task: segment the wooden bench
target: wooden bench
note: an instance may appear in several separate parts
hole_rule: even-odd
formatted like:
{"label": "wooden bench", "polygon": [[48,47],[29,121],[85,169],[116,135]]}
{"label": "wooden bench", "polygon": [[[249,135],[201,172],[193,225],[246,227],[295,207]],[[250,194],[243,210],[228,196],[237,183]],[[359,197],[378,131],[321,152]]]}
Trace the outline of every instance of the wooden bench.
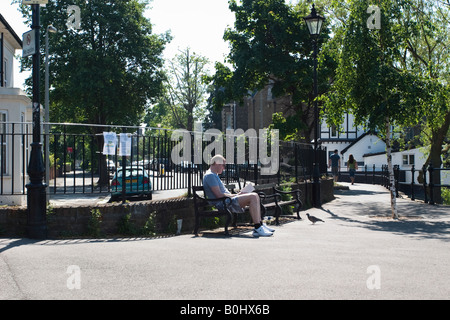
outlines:
{"label": "wooden bench", "polygon": [[[199,226],[201,217],[217,217],[226,216],[225,227],[225,235],[229,235],[228,229],[231,223],[235,228],[236,226],[237,214],[232,212],[226,206],[231,202],[231,198],[226,197],[215,199],[206,199],[204,195],[204,190],[203,186],[193,186],[193,191],[195,215],[195,221],[194,234],[198,235]],[[264,217],[268,210],[275,209],[276,224],[279,225],[279,218],[282,213],[282,207],[288,205],[297,205],[297,216],[299,220],[300,218],[299,212],[302,206],[300,199],[300,190],[286,191],[279,191],[274,187],[274,193],[270,195],[266,195],[264,192],[256,191],[260,195],[261,212],[261,216]],[[282,194],[291,194],[295,195],[294,199],[282,201]],[[224,210],[220,210],[214,207],[213,203],[219,203],[223,203]],[[244,209],[248,212],[248,207]]]}

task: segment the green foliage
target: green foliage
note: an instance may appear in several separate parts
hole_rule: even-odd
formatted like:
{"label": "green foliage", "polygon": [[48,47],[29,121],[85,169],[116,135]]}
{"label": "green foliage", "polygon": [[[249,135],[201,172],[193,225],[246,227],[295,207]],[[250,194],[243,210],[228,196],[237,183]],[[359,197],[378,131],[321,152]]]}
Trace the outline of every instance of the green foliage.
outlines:
{"label": "green foliage", "polygon": [[170,234],[175,234],[177,230],[177,216],[174,215],[169,221],[167,227],[167,232]]}
{"label": "green foliage", "polygon": [[154,211],[149,214],[149,217],[146,222],[143,228],[142,229],[142,235],[147,236],[155,236],[156,234],[156,212]]}
{"label": "green foliage", "polygon": [[[231,67],[218,63],[216,67],[216,73],[210,80],[215,90],[211,93],[211,103],[215,110],[220,110],[224,104],[233,101],[241,101],[251,92],[262,89],[270,83],[272,87],[271,91],[274,97],[291,96],[291,107],[297,115],[290,120],[297,120],[297,127],[284,135],[308,136],[310,121],[308,122],[310,115],[308,111],[313,106],[313,43],[303,18],[309,14],[311,9],[310,4],[302,0],[297,7],[289,5],[283,0],[261,0],[257,1],[249,0],[239,1],[229,0],[229,6],[231,11],[235,13],[236,21],[233,28],[229,28],[225,31],[224,38],[230,45],[230,51],[227,60]],[[333,71],[333,61],[325,56],[319,69],[319,93],[327,90]],[[328,30],[326,24],[319,38],[319,47],[328,37]],[[307,134],[296,132],[299,130],[307,131]]]}
{"label": "green foliage", "polygon": [[450,74],[450,33],[448,27],[450,16],[450,5],[441,5],[440,1],[426,0],[379,1],[376,5],[381,8],[381,30],[369,30],[366,25],[368,15],[366,11],[368,3],[362,0],[349,0],[345,1],[332,1],[330,7],[334,18],[333,29],[335,36],[323,48],[338,64],[332,90],[322,98],[326,106],[325,112],[328,124],[338,125],[342,123],[344,112],[354,113],[357,124],[383,132],[387,121],[399,128],[418,125],[422,126],[422,144],[431,145],[430,156],[434,163],[440,163],[440,156],[448,134],[450,123],[450,107],[448,74]]}
{"label": "green foliage", "polygon": [[[120,0],[114,1],[94,0],[59,0],[49,2],[46,6],[40,8],[40,26],[47,26],[51,24],[58,29],[58,33],[49,35],[50,69],[50,81],[52,89],[50,93],[51,122],[82,122],[98,124],[112,124],[133,125],[139,122],[149,102],[153,102],[161,94],[163,77],[162,68],[163,63],[162,54],[165,45],[170,39],[170,34],[160,35],[152,34],[152,24],[143,16],[148,0]],[[70,29],[66,26],[67,18],[67,9],[68,5],[77,5],[81,11],[81,30]],[[31,60],[26,58],[21,61],[24,68],[31,68]],[[41,28],[41,52],[44,52],[44,34]],[[24,13],[29,19],[31,12],[28,6],[24,6]]]}
{"label": "green foliage", "polygon": [[99,209],[92,209],[90,213],[91,213],[88,223],[88,235],[96,238],[101,236],[101,232],[100,228],[102,220],[102,216],[101,213]]}
{"label": "green foliage", "polygon": [[176,105],[171,107],[163,97],[157,103],[149,108],[147,113],[144,118],[144,122],[146,123],[148,127],[157,128],[160,126],[162,128],[169,128],[173,129],[185,127],[187,120],[188,115],[186,110],[182,106]]}
{"label": "green foliage", "polygon": [[176,123],[178,128],[184,128],[189,131],[193,131],[193,124],[195,118],[202,120],[204,117],[204,109],[205,95],[207,90],[207,86],[203,80],[208,77],[208,73],[207,66],[209,62],[207,58],[192,52],[187,48],[175,56],[168,64],[166,71],[166,80],[164,83],[165,89],[163,99],[164,102],[171,110],[172,115]]}
{"label": "green foliage", "polygon": [[441,194],[444,206],[445,205],[450,205],[450,188],[442,188],[441,190]]}
{"label": "green foliage", "polygon": [[402,9],[403,1],[398,2],[384,1],[380,3],[381,11],[381,29],[368,29],[366,25],[367,19],[367,2],[359,0],[349,1],[350,12],[339,38],[333,39],[336,43],[327,47],[338,62],[335,81],[331,91],[325,99],[327,119],[330,123],[341,124],[345,111],[354,114],[356,125],[362,125],[379,132],[384,132],[387,121],[393,124],[409,125],[417,123],[421,113],[421,104],[417,102],[427,97],[426,84],[421,77],[415,74],[399,69],[401,58],[401,44],[406,41],[404,33],[399,32],[400,27],[399,23],[402,19]]}
{"label": "green foliage", "polygon": [[145,236],[152,237],[157,235],[156,226],[156,212],[154,211],[150,213],[148,218],[143,227],[136,226],[132,219],[132,213],[127,213],[121,217],[117,224],[117,233],[124,236]]}
{"label": "green foliage", "polygon": [[118,229],[118,233],[122,235],[129,235],[127,236],[136,235],[137,231],[131,220],[131,213],[126,214],[120,218],[117,224]]}
{"label": "green foliage", "polygon": [[302,135],[303,131],[301,129],[306,130],[306,125],[302,122],[300,117],[297,114],[292,116],[285,116],[280,112],[272,114],[272,124],[269,125],[269,129],[279,129],[279,136],[280,140],[288,141],[305,139]]}
{"label": "green foliage", "polygon": [[225,224],[225,219],[227,218],[221,217],[205,217],[200,220],[200,225],[202,228],[209,229],[215,229],[221,226],[224,226]]}
{"label": "green foliage", "polygon": [[[282,214],[289,215],[290,215],[294,212],[293,211],[294,206],[283,206],[282,209]],[[284,192],[292,191],[292,186],[288,184],[282,184],[278,187],[280,191],[286,191]],[[281,194],[281,200],[283,201],[287,201],[292,200],[293,196],[290,194]]]}

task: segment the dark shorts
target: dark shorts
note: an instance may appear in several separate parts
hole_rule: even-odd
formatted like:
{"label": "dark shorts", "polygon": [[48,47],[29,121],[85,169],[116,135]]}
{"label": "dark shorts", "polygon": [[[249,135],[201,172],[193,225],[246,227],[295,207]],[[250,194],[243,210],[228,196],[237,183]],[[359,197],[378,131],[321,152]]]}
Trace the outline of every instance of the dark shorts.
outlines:
{"label": "dark shorts", "polygon": [[349,176],[351,177],[355,177],[355,169],[349,169]]}
{"label": "dark shorts", "polygon": [[[227,205],[228,209],[233,213],[243,213],[245,210],[239,205],[238,198],[234,197],[235,198],[231,198],[231,202]],[[223,203],[224,202],[216,202],[211,204],[215,205],[217,209],[222,210],[224,210]]]}
{"label": "dark shorts", "polygon": [[337,176],[339,173],[339,167],[337,166],[333,166],[331,172],[332,170],[332,174],[335,176]]}

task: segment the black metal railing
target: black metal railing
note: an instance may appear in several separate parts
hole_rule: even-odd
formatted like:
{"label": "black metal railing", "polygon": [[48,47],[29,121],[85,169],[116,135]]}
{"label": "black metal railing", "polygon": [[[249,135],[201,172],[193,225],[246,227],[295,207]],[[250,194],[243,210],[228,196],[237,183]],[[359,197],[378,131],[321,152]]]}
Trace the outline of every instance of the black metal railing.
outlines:
{"label": "black metal railing", "polygon": [[[123,166],[132,168],[142,167],[150,179],[152,190],[190,189],[194,185],[201,185],[203,174],[209,167],[200,155],[200,163],[194,159],[194,149],[201,147],[200,153],[212,143],[208,141],[196,141],[199,133],[188,132],[185,136],[190,141],[186,144],[191,148],[191,159],[174,164],[171,156],[175,146],[181,142],[172,140],[172,130],[158,128],[146,128],[134,126],[108,126],[77,124],[43,123],[43,155],[46,168],[48,184],[47,193],[52,194],[67,194],[82,193],[89,194],[119,192],[121,187],[112,182],[114,177]],[[277,165],[276,173],[263,176],[262,171],[265,164],[248,162],[251,144],[247,141],[243,150],[239,150],[237,142],[232,144],[234,159],[227,159],[228,164],[221,178],[227,183],[237,183],[241,185],[250,181],[256,184],[287,181],[311,180],[314,157],[313,145],[279,141]],[[27,169],[29,161],[30,144],[32,139],[32,123],[8,123],[2,122],[0,126],[0,195],[26,194],[26,186],[28,182]],[[129,152],[126,156],[120,155],[117,146],[113,154],[103,155],[104,139],[103,132],[115,132],[118,137],[122,133],[128,134],[130,145]],[[319,149],[321,175],[326,173],[326,151]],[[223,154],[228,155],[226,139],[238,139],[224,134],[222,138]],[[245,152],[245,163],[236,164],[239,152]],[[259,153],[259,144],[256,144],[256,152]],[[270,150],[270,155],[277,150]],[[44,128],[48,126],[48,133]]]}
{"label": "black metal railing", "polygon": [[[419,199],[423,200],[424,202],[432,205],[436,203],[442,204],[443,200],[441,193],[442,193],[442,188],[450,188],[450,184],[446,184],[442,173],[448,173],[445,175],[450,176],[450,168],[435,168],[431,163],[427,166],[424,165],[421,169],[416,169],[413,164],[410,170],[400,170],[397,166],[396,180],[398,184],[397,190],[398,189],[408,195],[412,200]],[[406,175],[410,174],[411,179],[406,179]]]}
{"label": "black metal railing", "polygon": [[[436,168],[431,164],[418,170],[413,164],[409,170],[401,170],[399,165],[394,165],[395,190],[397,191],[397,197],[400,190],[413,200],[418,199],[430,204],[443,203],[439,191],[443,188],[450,188],[450,184],[445,184],[443,177],[442,172],[447,172],[450,177],[450,168]],[[383,165],[380,167],[365,165],[355,173],[355,182],[360,183],[376,184],[381,185],[389,189],[391,184],[389,177],[388,165]],[[339,181],[351,182],[347,171],[341,171]]]}
{"label": "black metal railing", "polygon": [[27,182],[27,167],[29,160],[30,145],[32,138],[31,124],[25,123],[10,123],[0,122],[0,195],[9,194],[25,194],[26,190],[25,186]]}

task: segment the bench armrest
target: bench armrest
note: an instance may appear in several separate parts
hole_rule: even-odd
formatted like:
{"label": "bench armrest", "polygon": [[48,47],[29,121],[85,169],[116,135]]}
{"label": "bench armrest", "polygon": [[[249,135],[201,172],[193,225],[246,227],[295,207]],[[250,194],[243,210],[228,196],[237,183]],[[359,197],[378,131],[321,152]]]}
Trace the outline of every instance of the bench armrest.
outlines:
{"label": "bench armrest", "polygon": [[255,191],[260,197],[260,201],[262,202],[264,200],[269,200],[273,198],[275,202],[276,201],[281,201],[281,195],[279,193],[275,193],[270,195],[266,195],[264,192],[260,191]]}
{"label": "bench armrest", "polygon": [[301,191],[297,189],[296,190],[286,191],[279,190],[274,187],[273,188],[274,192],[280,194],[286,194],[295,195],[295,199],[300,201]]}
{"label": "bench armrest", "polygon": [[223,203],[225,207],[231,203],[232,199],[233,198],[228,197],[224,197],[213,199],[209,199],[204,197],[197,194],[196,197],[197,198],[207,202],[213,205],[213,203],[222,202],[224,202]]}

